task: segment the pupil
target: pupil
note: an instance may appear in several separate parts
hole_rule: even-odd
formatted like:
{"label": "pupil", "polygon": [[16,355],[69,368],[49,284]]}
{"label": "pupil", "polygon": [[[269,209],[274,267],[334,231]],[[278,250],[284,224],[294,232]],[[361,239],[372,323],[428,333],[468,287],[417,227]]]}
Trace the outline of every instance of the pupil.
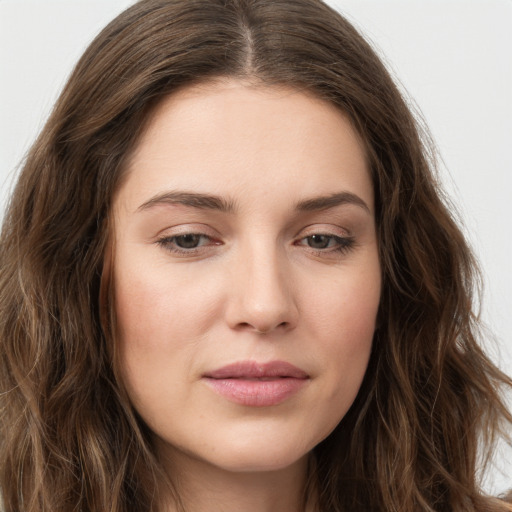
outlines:
{"label": "pupil", "polygon": [[197,247],[199,243],[200,235],[192,234],[188,234],[184,235],[181,235],[176,237],[176,242],[179,247],[188,249]]}
{"label": "pupil", "polygon": [[309,237],[309,246],[313,248],[319,249],[323,249],[328,247],[330,239],[330,237],[325,235],[313,235]]}

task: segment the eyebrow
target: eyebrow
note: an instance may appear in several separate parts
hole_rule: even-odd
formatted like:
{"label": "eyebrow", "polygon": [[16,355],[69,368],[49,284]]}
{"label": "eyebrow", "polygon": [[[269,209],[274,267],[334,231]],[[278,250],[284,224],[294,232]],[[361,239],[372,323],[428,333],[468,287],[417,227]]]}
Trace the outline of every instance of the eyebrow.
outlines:
{"label": "eyebrow", "polygon": [[197,193],[182,191],[171,191],[156,195],[138,207],[137,211],[141,211],[149,209],[155,206],[168,204],[173,205],[177,204],[191,207],[199,209],[215,210],[227,213],[232,213],[236,209],[234,201],[228,200],[215,195]]}
{"label": "eyebrow", "polygon": [[[171,191],[156,195],[138,207],[137,211],[144,211],[160,205],[182,205],[199,209],[214,210],[226,213],[233,213],[236,209],[236,205],[235,201],[214,195],[182,191]],[[298,202],[295,207],[295,210],[302,212],[320,211],[332,208],[341,205],[350,204],[363,208],[367,213],[371,213],[370,209],[363,199],[355,194],[348,192],[340,192],[324,196],[315,197]]]}
{"label": "eyebrow", "polygon": [[370,209],[364,200],[355,194],[348,192],[341,192],[325,196],[321,196],[301,201],[297,204],[296,209],[299,211],[318,211],[328,209],[339,205],[350,204],[358,206],[364,209],[367,213],[371,213]]}

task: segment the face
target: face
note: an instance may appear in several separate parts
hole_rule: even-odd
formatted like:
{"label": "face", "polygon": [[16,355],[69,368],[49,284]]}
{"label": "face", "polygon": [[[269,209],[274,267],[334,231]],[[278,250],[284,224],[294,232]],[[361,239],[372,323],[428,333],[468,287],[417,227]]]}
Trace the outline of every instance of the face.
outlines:
{"label": "face", "polygon": [[258,87],[232,81],[190,87],[165,99],[155,112],[129,163],[126,178],[114,199],[115,244],[113,274],[118,334],[119,362],[124,383],[134,407],[155,434],[158,445],[169,459],[190,459],[231,471],[266,471],[288,467],[304,459],[308,452],[331,432],[347,412],[358,391],[368,363],[379,301],[381,280],[375,228],[372,185],[362,146],[346,117],[332,105],[293,89]]}

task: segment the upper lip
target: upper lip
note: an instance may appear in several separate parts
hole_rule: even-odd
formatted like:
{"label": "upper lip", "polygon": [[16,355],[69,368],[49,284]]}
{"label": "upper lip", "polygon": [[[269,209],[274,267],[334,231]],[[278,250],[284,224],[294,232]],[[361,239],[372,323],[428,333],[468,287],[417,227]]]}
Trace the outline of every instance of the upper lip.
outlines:
{"label": "upper lip", "polygon": [[276,361],[261,363],[254,361],[241,361],[232,363],[215,370],[205,373],[203,377],[215,379],[242,378],[252,379],[257,378],[269,378],[273,377],[278,378],[288,377],[289,378],[306,379],[310,376],[301,369],[285,361]]}

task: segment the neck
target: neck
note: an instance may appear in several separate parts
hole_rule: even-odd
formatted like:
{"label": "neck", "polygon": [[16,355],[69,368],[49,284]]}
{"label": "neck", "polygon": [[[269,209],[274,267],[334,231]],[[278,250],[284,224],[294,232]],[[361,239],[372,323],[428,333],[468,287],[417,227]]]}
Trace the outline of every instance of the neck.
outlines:
{"label": "neck", "polygon": [[235,472],[216,467],[203,461],[174,454],[172,458],[165,461],[165,466],[180,500],[173,499],[168,492],[162,512],[211,512],[212,509],[224,512],[286,512],[314,512],[316,508],[311,499],[306,500],[306,490],[308,467],[308,456],[304,457],[289,467],[271,471]]}

